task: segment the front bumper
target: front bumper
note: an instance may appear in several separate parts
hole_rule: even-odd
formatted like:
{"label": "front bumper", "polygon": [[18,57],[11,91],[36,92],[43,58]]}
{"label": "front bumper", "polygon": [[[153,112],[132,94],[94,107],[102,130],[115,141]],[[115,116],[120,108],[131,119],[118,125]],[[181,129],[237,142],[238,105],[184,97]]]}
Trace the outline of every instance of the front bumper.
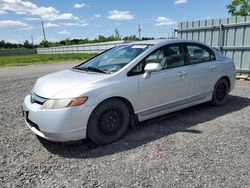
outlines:
{"label": "front bumper", "polygon": [[39,136],[48,140],[60,142],[74,141],[84,139],[86,138],[87,127],[87,123],[91,112],[89,107],[85,105],[78,106],[76,107],[59,109],[41,110],[41,105],[36,103],[31,103],[30,95],[25,97],[23,105],[23,109],[25,117],[25,121],[27,125],[33,132]]}

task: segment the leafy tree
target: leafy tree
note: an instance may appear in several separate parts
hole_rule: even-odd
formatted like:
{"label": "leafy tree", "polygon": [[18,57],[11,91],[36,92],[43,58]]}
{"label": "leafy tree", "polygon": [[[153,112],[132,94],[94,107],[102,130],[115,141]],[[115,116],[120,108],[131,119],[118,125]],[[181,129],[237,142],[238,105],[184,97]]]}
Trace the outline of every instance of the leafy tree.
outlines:
{"label": "leafy tree", "polygon": [[250,15],[250,0],[232,0],[232,1],[227,7],[229,14],[231,14],[233,16],[246,16]]}
{"label": "leafy tree", "polygon": [[119,32],[119,29],[117,28],[115,29],[114,40],[121,40],[121,36]]}
{"label": "leafy tree", "polygon": [[142,37],[142,40],[154,40],[154,37]]}
{"label": "leafy tree", "polygon": [[105,36],[99,35],[97,40],[95,41],[98,42],[106,42],[107,40],[107,38]]}
{"label": "leafy tree", "polygon": [[40,42],[39,47],[50,47],[57,46],[56,43],[47,41],[48,40],[44,40]]}
{"label": "leafy tree", "polygon": [[6,42],[3,40],[1,40],[0,43],[0,49],[11,49],[26,48],[33,48],[37,47],[35,44],[34,46],[27,41],[26,41],[22,44],[18,44],[7,42]]}
{"label": "leafy tree", "polygon": [[33,48],[33,44],[29,43],[28,39],[27,41],[26,39],[25,42],[23,44],[24,47],[28,49],[32,49]]}
{"label": "leafy tree", "polygon": [[128,36],[125,36],[123,39],[123,40],[128,41],[136,41],[141,40],[137,37],[135,36],[137,35],[132,35]]}
{"label": "leafy tree", "polygon": [[65,41],[65,45],[71,45],[72,44],[70,38],[67,38]]}

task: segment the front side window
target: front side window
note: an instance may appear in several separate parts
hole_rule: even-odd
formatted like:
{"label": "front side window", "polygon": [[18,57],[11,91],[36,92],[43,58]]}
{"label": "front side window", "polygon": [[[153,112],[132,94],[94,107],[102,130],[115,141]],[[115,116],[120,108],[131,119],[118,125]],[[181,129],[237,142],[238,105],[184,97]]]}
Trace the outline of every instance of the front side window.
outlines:
{"label": "front side window", "polygon": [[205,62],[211,61],[215,60],[215,56],[211,51],[204,47],[198,45],[190,44],[188,45],[187,46],[188,60],[188,64],[195,64]]}
{"label": "front side window", "polygon": [[154,52],[148,56],[141,62],[134,67],[130,72],[129,74],[132,75],[144,73],[144,68],[146,64],[151,63],[157,63],[161,64],[163,70],[177,67],[184,66],[185,65],[184,54],[183,50],[182,45],[177,44],[175,45],[170,45],[162,47]]}
{"label": "front side window", "polygon": [[175,68],[176,67],[184,66],[185,62],[184,60],[184,56],[183,49],[181,45],[170,45],[172,46],[167,46],[164,50],[165,57],[165,61],[164,64],[162,64],[163,69]]}
{"label": "front side window", "polygon": [[162,63],[160,62],[164,60],[164,53],[162,49],[161,49],[159,50],[158,50],[150,55],[151,56],[147,57],[145,61],[146,61],[146,64],[151,63]]}
{"label": "front side window", "polygon": [[133,45],[129,44],[131,45],[126,45],[118,46],[102,54],[101,54],[78,66],[73,68],[73,69],[77,69],[87,71],[97,72],[104,73],[113,73],[119,70],[141,54],[143,52],[151,46],[149,45]]}

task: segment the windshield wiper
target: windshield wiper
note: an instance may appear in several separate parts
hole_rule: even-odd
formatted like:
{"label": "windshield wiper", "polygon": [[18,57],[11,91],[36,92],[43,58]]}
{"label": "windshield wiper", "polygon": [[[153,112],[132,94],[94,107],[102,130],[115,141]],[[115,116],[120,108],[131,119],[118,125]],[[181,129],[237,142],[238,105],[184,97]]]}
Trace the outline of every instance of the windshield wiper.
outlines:
{"label": "windshield wiper", "polygon": [[88,70],[82,67],[74,66],[76,67],[72,67],[72,69],[81,70],[87,71]]}
{"label": "windshield wiper", "polygon": [[85,67],[90,71],[92,71],[102,73],[108,74],[109,73],[96,67],[88,66],[90,67]]}
{"label": "windshield wiper", "polygon": [[109,72],[107,72],[96,67],[91,67],[93,66],[87,67],[79,67],[75,66],[77,67],[73,67],[73,69],[87,71],[97,72],[107,74],[109,74]]}

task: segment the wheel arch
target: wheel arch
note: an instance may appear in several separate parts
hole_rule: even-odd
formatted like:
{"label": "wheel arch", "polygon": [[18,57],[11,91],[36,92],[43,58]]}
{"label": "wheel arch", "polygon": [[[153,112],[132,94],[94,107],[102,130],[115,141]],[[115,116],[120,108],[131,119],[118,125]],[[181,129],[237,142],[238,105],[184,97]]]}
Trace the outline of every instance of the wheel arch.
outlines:
{"label": "wheel arch", "polygon": [[113,97],[109,97],[104,99],[97,104],[96,104],[94,109],[92,111],[90,115],[91,117],[91,115],[96,108],[104,102],[109,100],[116,99],[120,100],[122,102],[127,106],[130,113],[130,127],[135,127],[133,126],[137,125],[138,121],[138,115],[135,114],[135,112],[134,108],[132,104],[127,98],[120,96],[111,96]]}
{"label": "wheel arch", "polygon": [[225,79],[227,81],[229,88],[230,91],[231,85],[230,78],[228,76],[224,76],[222,77],[219,79],[218,79],[217,83],[220,79]]}

